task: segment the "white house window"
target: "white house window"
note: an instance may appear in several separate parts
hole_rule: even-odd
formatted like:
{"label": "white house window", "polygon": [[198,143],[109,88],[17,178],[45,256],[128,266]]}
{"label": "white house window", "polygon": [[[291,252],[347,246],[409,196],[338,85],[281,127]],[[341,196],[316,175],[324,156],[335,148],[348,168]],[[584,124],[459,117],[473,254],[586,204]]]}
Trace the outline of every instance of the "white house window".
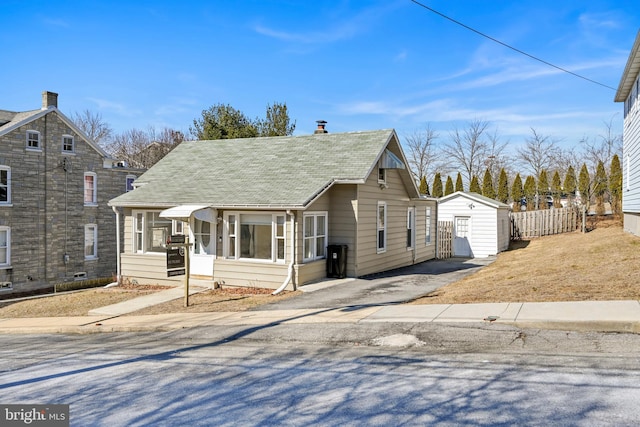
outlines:
{"label": "white house window", "polygon": [[134,251],[141,253],[166,253],[166,244],[167,238],[171,235],[174,228],[174,221],[170,219],[160,217],[160,211],[140,211],[134,213]]}
{"label": "white house window", "polygon": [[429,245],[431,242],[431,207],[426,207],[425,210],[425,245]]}
{"label": "white house window", "polygon": [[319,212],[317,213],[305,213],[303,216],[304,251],[304,261],[310,261],[325,258],[326,256],[327,228],[327,212]]}
{"label": "white house window", "polygon": [[29,130],[26,134],[26,148],[32,150],[41,150],[40,141],[40,133],[37,131]]}
{"label": "white house window", "polygon": [[85,259],[96,259],[98,256],[97,249],[98,251],[97,242],[98,242],[97,235],[98,230],[96,224],[86,224],[84,228],[84,253]]}
{"label": "white house window", "polygon": [[133,190],[134,189],[133,184],[134,182],[137,177],[134,175],[127,175],[126,178],[126,185],[125,192],[128,192]]}
{"label": "white house window", "polygon": [[10,228],[3,225],[0,229],[0,268],[5,268],[10,267],[11,263],[10,250]]}
{"label": "white house window", "polygon": [[0,204],[11,204],[11,168],[7,166],[0,166]]}
{"label": "white house window", "polygon": [[72,153],[75,151],[74,138],[73,136],[69,135],[63,135],[62,138],[62,151],[68,153]]}
{"label": "white house window", "polygon": [[386,202],[378,202],[377,209],[377,253],[382,253],[386,251],[387,227],[386,225],[387,221],[387,215]]}
{"label": "white house window", "polygon": [[286,230],[285,221],[285,215],[276,215],[276,226],[274,230],[275,234],[275,244],[276,260],[280,260],[284,261],[285,257],[285,228]]}
{"label": "white house window", "polygon": [[97,205],[97,178],[95,172],[84,172],[84,205]]}
{"label": "white house window", "polygon": [[284,215],[271,213],[232,213],[226,215],[226,238],[225,257],[232,259],[241,259],[271,261],[284,261],[284,243],[285,239],[284,222]]}
{"label": "white house window", "polygon": [[415,207],[409,207],[407,211],[407,249],[413,249],[414,245],[415,237]]}

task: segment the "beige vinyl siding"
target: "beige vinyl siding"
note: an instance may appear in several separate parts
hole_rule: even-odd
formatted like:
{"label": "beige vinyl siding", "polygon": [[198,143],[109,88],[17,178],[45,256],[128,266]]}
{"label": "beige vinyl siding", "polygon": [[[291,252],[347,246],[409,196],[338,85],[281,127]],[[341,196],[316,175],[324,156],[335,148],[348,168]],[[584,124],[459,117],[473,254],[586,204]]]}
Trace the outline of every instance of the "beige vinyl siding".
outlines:
{"label": "beige vinyl siding", "polygon": [[[407,249],[407,208],[412,205],[397,170],[388,169],[386,177],[387,188],[381,189],[377,179],[377,173],[372,173],[365,184],[358,186],[358,208],[357,237],[358,249],[355,261],[356,276],[361,276],[413,264],[413,252]],[[377,206],[379,201],[387,203],[386,251],[382,253],[377,253]],[[419,217],[424,218],[424,212]]]}
{"label": "beige vinyl siding", "polygon": [[[281,286],[288,274],[288,264],[264,262],[257,262],[219,258],[215,260],[214,277],[214,281],[223,282],[229,286],[235,286],[254,287],[275,289]],[[286,289],[294,289],[290,283]]]}
{"label": "beige vinyl siding", "polygon": [[166,260],[166,256],[162,254],[141,254],[123,253],[121,256],[121,267],[123,280],[133,282],[140,284],[181,285],[184,283],[184,276],[167,277]]}
{"label": "beige vinyl siding", "polygon": [[347,245],[347,276],[352,276],[356,275],[354,258],[356,245],[356,229],[357,223],[356,219],[355,206],[357,191],[356,185],[339,185],[332,187],[330,208],[329,215],[329,233],[328,244],[333,245]]}
{"label": "beige vinyl siding", "polygon": [[295,266],[296,274],[298,281],[298,286],[317,281],[327,277],[326,270],[326,259],[322,260],[316,261],[304,264],[299,264]]}

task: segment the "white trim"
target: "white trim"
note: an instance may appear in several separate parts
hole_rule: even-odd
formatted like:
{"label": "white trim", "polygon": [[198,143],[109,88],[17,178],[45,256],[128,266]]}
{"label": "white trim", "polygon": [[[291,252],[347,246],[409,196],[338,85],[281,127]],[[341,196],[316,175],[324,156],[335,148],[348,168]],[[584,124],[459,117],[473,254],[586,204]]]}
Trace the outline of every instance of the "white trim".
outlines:
{"label": "white trim", "polygon": [[[387,236],[388,232],[387,221],[387,206],[386,202],[382,201],[378,201],[376,209],[376,251],[378,254],[386,252],[387,246]],[[380,220],[380,209],[383,208],[383,215],[382,219],[383,223],[381,227]],[[380,239],[380,232],[383,232],[382,236],[383,238],[381,243]]]}
{"label": "white trim", "polygon": [[[268,212],[262,211],[226,211],[224,214],[223,239],[223,251],[222,256],[226,259],[248,262],[259,263],[276,263],[281,264],[285,262],[285,259],[281,259],[277,257],[277,240],[275,232],[278,217],[285,217],[285,222],[284,237],[286,243],[286,214],[282,211],[272,211]],[[270,258],[241,257],[242,235],[242,223],[241,216],[258,215],[271,216],[271,254]],[[231,235],[229,224],[229,217],[234,217],[235,230]],[[230,254],[230,239],[234,238],[234,253]],[[287,254],[286,244],[285,246],[285,258]]]}
{"label": "white trim", "polygon": [[[303,262],[310,262],[326,258],[326,250],[328,242],[328,211],[314,211],[310,212],[303,212],[303,219],[302,223],[303,227],[303,235],[302,233],[303,244],[302,248],[303,254]],[[307,237],[307,232],[306,219],[312,217],[313,219],[312,231],[314,233]],[[320,235],[317,233],[318,229],[318,218],[323,218],[324,224],[324,234]],[[317,248],[318,240],[320,237],[324,239],[323,250],[323,254],[318,254]],[[306,244],[308,240],[310,243],[311,256],[307,258]]]}
{"label": "white trim", "polygon": [[[26,131],[25,138],[25,149],[29,151],[41,152],[42,150],[42,143],[41,132],[36,130],[32,130],[30,129]],[[37,136],[37,146],[30,146],[30,141],[31,143],[32,139],[30,139],[30,134],[38,135]]]}
{"label": "white trim", "polygon": [[0,226],[0,232],[6,232],[6,259],[2,260],[0,258],[0,269],[6,269],[11,268],[11,228],[7,226]]}
{"label": "white trim", "polygon": [[[61,137],[61,152],[67,154],[75,154],[75,138],[73,135],[67,134],[63,134]],[[71,141],[71,150],[65,150],[65,139],[67,139],[68,137]]]}
{"label": "white trim", "polygon": [[[85,206],[97,206],[97,194],[98,190],[97,185],[97,174],[94,172],[88,171],[83,173],[83,198]],[[88,191],[86,178],[90,176],[93,178],[92,183],[92,200],[87,202],[87,191]]]}
{"label": "white trim", "polygon": [[[7,173],[7,182],[6,186],[7,200],[5,201],[0,200],[0,206],[10,206],[12,202],[11,199],[11,167],[9,166],[4,165],[0,165],[0,171],[6,171]],[[2,187],[1,183],[0,187]]]}
{"label": "white trim", "polygon": [[412,206],[407,208],[407,250],[413,250],[416,245],[416,222],[415,218],[416,214],[416,208]]}
{"label": "white trim", "polygon": [[[90,224],[85,224],[84,229],[84,260],[94,260],[98,258],[98,226],[94,222]],[[87,249],[88,237],[91,237],[93,240],[93,253],[89,255],[87,253]]]}

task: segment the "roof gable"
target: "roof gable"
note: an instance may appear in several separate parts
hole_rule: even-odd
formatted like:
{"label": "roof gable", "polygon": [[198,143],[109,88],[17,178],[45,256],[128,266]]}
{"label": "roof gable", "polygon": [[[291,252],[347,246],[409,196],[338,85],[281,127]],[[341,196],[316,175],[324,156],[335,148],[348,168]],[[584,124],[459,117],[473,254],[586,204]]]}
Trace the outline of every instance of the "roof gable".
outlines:
{"label": "roof gable", "polygon": [[[96,151],[105,158],[111,158],[99,145],[90,139],[86,133],[76,126],[75,123],[66,116],[54,106],[49,106],[48,108],[23,112],[13,113],[11,118],[8,114],[4,117],[11,120],[0,126],[0,137],[18,128],[36,120],[50,113],[56,113],[61,120],[78,135],[85,141]],[[12,113],[10,112],[3,111],[7,113]]]}
{"label": "roof gable", "polygon": [[[328,188],[337,183],[363,184],[375,168],[384,151],[388,147],[398,156],[404,159],[394,130],[375,131],[312,135],[183,142],[137,180],[138,188],[114,199],[109,203],[115,206],[172,206],[184,204],[203,204],[220,207],[306,207]],[[410,171],[404,170],[410,179]]]}

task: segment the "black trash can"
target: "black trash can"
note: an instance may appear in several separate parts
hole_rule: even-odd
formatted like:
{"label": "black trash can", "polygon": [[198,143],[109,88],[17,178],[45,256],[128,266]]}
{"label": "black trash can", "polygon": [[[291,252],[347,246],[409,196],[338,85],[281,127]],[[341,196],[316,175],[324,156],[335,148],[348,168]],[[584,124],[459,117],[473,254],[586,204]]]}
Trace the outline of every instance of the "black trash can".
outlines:
{"label": "black trash can", "polygon": [[327,277],[334,278],[346,278],[347,254],[348,245],[329,245],[327,248]]}

